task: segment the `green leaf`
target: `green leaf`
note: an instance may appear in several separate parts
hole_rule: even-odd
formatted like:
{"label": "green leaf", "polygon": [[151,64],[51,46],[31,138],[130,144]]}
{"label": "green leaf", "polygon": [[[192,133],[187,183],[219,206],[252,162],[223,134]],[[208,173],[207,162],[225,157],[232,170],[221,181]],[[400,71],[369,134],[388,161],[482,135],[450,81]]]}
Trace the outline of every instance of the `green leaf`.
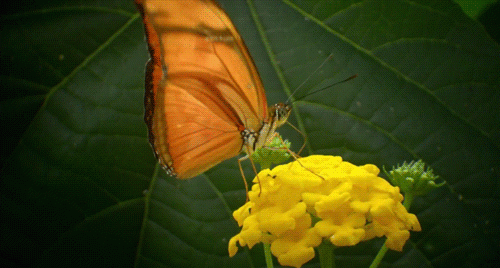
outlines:
{"label": "green leaf", "polygon": [[[230,213],[245,202],[244,188],[236,159],[228,160],[196,178],[180,181],[168,177],[157,165],[147,138],[147,129],[143,121],[144,67],[148,57],[141,19],[132,1],[21,1],[4,8],[1,18],[1,127],[4,132],[1,149],[0,219],[2,224],[0,249],[3,266],[80,267],[265,267],[262,247],[239,251],[232,259],[227,256],[227,241],[240,230]],[[459,6],[450,1],[250,1],[225,1],[219,2],[231,17],[245,40],[264,82],[269,104],[285,101],[294,89],[312,75],[296,94],[291,122],[307,135],[307,154],[336,154],[355,164],[373,163],[380,167],[418,159],[424,160],[447,185],[413,201],[413,211],[419,218],[423,231],[413,233],[403,252],[388,252],[382,266],[421,267],[480,267],[499,263],[500,103],[500,46],[487,35],[481,25],[464,15]],[[367,267],[383,241],[373,240],[348,248],[337,248],[335,254],[338,267]],[[302,135],[285,125],[279,130],[281,135],[292,142],[292,150],[297,151],[303,144]],[[301,96],[358,73],[356,79],[306,97]],[[263,29],[260,33],[250,13],[252,7]],[[248,181],[253,173],[249,163],[243,162]],[[318,72],[312,73],[330,54],[331,58]]]}
{"label": "green leaf", "polygon": [[456,3],[460,5],[464,12],[465,13],[469,16],[474,19],[478,19],[479,16],[490,6],[496,3],[499,0],[478,0],[474,1],[460,0],[454,0]]}

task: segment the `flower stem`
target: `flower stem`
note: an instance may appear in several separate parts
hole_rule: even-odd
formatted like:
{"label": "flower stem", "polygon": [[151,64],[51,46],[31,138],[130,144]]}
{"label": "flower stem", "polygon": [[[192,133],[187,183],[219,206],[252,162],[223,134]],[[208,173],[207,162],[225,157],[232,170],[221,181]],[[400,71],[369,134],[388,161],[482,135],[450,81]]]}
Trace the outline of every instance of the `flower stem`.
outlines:
{"label": "flower stem", "polygon": [[334,248],[332,244],[326,241],[323,241],[317,248],[318,250],[320,262],[320,267],[323,268],[335,268],[334,255]]}
{"label": "flower stem", "polygon": [[406,194],[405,192],[404,202],[403,200],[403,205],[406,209],[408,212],[409,210],[414,198],[414,195],[411,193],[407,192]]}
{"label": "flower stem", "polygon": [[268,243],[263,243],[264,250],[266,263],[267,268],[273,268],[273,262],[270,248],[270,244]]}
{"label": "flower stem", "polygon": [[[369,267],[370,268],[374,268],[378,267],[383,258],[388,250],[388,249],[385,244],[380,248],[380,249],[373,261]],[[406,194],[405,192],[405,197],[403,203],[403,205],[406,209],[408,212],[414,197],[414,195],[408,192]]]}
{"label": "flower stem", "polygon": [[378,266],[382,260],[386,253],[388,249],[384,244],[380,249],[375,258],[369,267],[370,268],[374,268],[378,267]]}

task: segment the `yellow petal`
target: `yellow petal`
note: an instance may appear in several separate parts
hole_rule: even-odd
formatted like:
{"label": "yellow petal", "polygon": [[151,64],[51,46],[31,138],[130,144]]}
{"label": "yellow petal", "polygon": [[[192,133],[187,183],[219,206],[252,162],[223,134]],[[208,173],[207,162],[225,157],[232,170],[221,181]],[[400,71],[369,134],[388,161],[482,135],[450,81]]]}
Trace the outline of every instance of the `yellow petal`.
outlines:
{"label": "yellow petal", "polygon": [[407,217],[408,227],[410,229],[414,231],[421,231],[421,227],[417,217],[415,216],[417,215],[411,214],[409,213]]}
{"label": "yellow petal", "polygon": [[371,204],[368,202],[364,202],[356,200],[350,203],[350,207],[354,210],[353,211],[360,213],[368,213],[369,209],[370,211]]}
{"label": "yellow petal", "polygon": [[325,197],[325,195],[318,193],[310,192],[306,192],[302,194],[302,198],[303,202],[310,206],[314,206],[316,202],[317,202],[323,198]]}
{"label": "yellow petal", "polygon": [[285,232],[291,230],[295,228],[295,219],[291,217],[280,214],[280,216],[275,216],[267,220],[264,220],[260,222],[260,228],[262,231],[271,233],[272,235],[279,236],[283,234]]}
{"label": "yellow petal", "polygon": [[318,234],[319,235],[322,237],[331,237],[339,228],[339,227],[333,224],[334,223],[328,220],[323,220],[318,222],[317,222],[314,227],[314,228]]}
{"label": "yellow petal", "polygon": [[252,202],[248,202],[244,204],[244,205],[233,212],[233,216],[237,221],[239,226],[241,226],[243,225],[243,221],[250,215],[250,210],[253,204]]}
{"label": "yellow petal", "polygon": [[236,243],[239,241],[239,234],[230,239],[228,246],[229,256],[232,257],[237,253],[238,249],[238,247]]}
{"label": "yellow petal", "polygon": [[278,256],[286,253],[287,252],[295,245],[296,241],[291,238],[293,237],[282,237],[275,239],[271,244],[271,251],[273,255]]}
{"label": "yellow petal", "polygon": [[368,172],[372,174],[377,175],[380,173],[380,169],[376,166],[372,164],[366,164],[360,167],[362,168]]}
{"label": "yellow petal", "polygon": [[334,193],[321,199],[320,201],[316,202],[315,207],[314,207],[317,212],[320,213],[324,211],[335,211],[339,209],[339,207],[343,206],[350,200],[351,196],[349,192],[343,192],[341,193]]}
{"label": "yellow petal", "polygon": [[365,234],[365,230],[361,228],[355,228],[357,229],[352,228],[349,226],[342,226],[332,237],[331,235],[330,241],[336,246],[352,246],[358,243],[363,240]]}
{"label": "yellow petal", "polygon": [[244,222],[242,231],[239,234],[239,242],[241,246],[249,245],[247,247],[252,248],[256,243],[260,242],[260,240],[262,236],[262,232],[259,228],[259,223],[258,225],[257,217],[254,215],[250,215],[252,216],[247,217]]}
{"label": "yellow petal", "polygon": [[311,247],[294,247],[293,249],[283,254],[277,256],[279,263],[283,266],[300,267],[305,263],[314,258],[315,254],[314,249]]}
{"label": "yellow petal", "polygon": [[292,208],[285,213],[291,217],[296,218],[302,217],[306,212],[306,209],[307,207],[305,203],[302,202],[298,203]]}
{"label": "yellow petal", "polygon": [[409,231],[405,230],[401,230],[390,234],[387,238],[385,245],[389,248],[398,251],[402,251],[404,245],[408,239],[409,239],[410,235]]}

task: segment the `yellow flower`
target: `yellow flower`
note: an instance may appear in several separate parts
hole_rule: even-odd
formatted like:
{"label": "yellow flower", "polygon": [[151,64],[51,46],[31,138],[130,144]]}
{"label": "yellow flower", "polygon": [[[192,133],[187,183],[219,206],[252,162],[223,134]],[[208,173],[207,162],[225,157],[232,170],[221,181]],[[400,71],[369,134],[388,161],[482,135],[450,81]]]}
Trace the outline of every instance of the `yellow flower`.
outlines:
{"label": "yellow flower", "polygon": [[229,243],[229,255],[234,256],[238,250],[238,245],[252,247],[258,242],[271,243],[271,253],[276,256],[281,265],[300,267],[315,256],[314,250],[324,239],[328,239],[334,246],[350,246],[375,237],[387,236],[386,246],[392,249],[401,251],[409,236],[409,230],[420,231],[420,225],[415,215],[408,213],[401,203],[403,199],[398,187],[394,187],[378,176],[380,170],[372,164],[357,166],[345,161],[340,157],[313,155],[285,165],[281,165],[271,170],[267,169],[259,173],[260,184],[254,184],[249,194],[249,202],[234,212],[233,216],[242,228],[241,232],[232,238]]}

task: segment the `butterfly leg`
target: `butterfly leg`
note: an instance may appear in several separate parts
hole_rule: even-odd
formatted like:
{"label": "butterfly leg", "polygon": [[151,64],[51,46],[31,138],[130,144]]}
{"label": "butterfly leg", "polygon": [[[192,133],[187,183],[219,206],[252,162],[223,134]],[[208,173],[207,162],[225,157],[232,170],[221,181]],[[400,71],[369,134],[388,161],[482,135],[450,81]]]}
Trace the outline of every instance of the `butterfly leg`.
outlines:
{"label": "butterfly leg", "polygon": [[302,151],[305,147],[307,142],[307,136],[296,127],[292,124],[287,121],[286,123],[289,125],[295,130],[302,135],[302,136],[304,140],[303,144],[298,153],[296,154],[299,155],[300,155]]}
{"label": "butterfly leg", "polygon": [[240,172],[244,182],[245,187],[246,199],[245,203],[249,201],[248,191],[248,186],[245,175],[244,174],[242,167],[241,162],[249,158],[247,154],[246,156],[243,157],[238,159],[238,163]]}
{"label": "butterfly leg", "polygon": [[252,151],[248,145],[246,145],[247,147],[247,155],[238,159],[238,163],[240,170],[242,176],[244,180],[247,194],[247,202],[248,200],[248,187],[244,173],[242,167],[241,162],[247,159],[251,160],[250,161],[255,174],[256,174],[257,179],[259,186],[259,192],[258,196],[260,196],[262,192],[262,189],[260,180],[257,170],[253,161],[249,154],[249,152],[253,152]]}
{"label": "butterfly leg", "polygon": [[[300,164],[301,166],[302,167],[323,180],[325,180],[325,178],[315,173],[311,170],[306,167],[299,162],[300,155],[299,155],[295,153],[285,146],[282,146],[285,148],[278,148],[281,149],[286,149],[290,154],[296,161],[296,162]],[[283,145],[285,144],[285,143],[280,136],[276,133],[274,134],[279,138]],[[305,146],[305,143],[304,144]]]}

